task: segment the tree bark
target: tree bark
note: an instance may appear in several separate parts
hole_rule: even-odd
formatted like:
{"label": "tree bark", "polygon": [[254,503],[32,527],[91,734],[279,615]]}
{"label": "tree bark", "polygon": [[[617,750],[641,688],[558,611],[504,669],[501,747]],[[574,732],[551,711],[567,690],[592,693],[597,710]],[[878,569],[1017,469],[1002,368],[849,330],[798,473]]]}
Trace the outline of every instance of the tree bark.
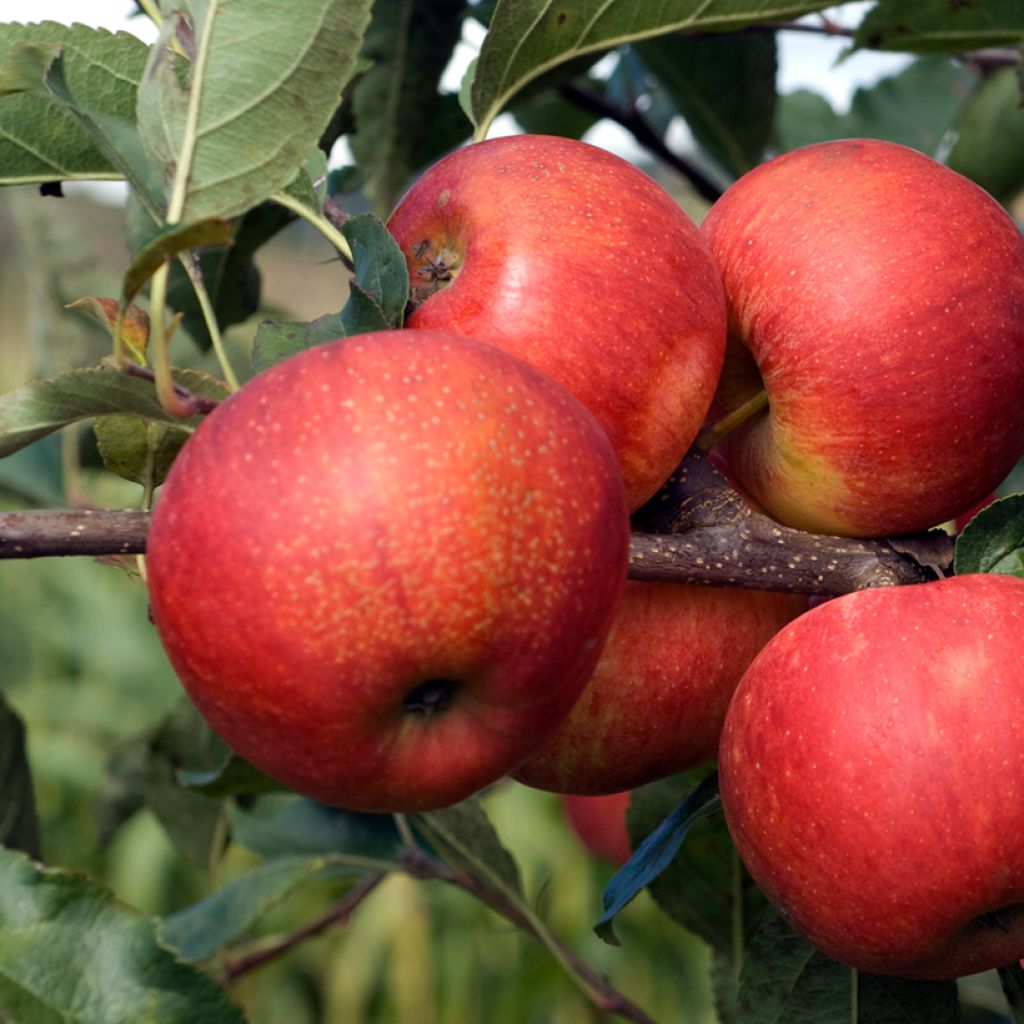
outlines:
{"label": "tree bark", "polygon": [[[783,591],[830,596],[871,587],[925,582],[948,574],[952,565],[953,539],[940,530],[915,537],[866,540],[808,534],[781,525],[753,509],[700,453],[693,449],[656,498],[634,515],[629,571],[631,579]],[[145,553],[149,513],[129,510],[66,510],[0,512],[0,559],[79,555],[128,555]]]}

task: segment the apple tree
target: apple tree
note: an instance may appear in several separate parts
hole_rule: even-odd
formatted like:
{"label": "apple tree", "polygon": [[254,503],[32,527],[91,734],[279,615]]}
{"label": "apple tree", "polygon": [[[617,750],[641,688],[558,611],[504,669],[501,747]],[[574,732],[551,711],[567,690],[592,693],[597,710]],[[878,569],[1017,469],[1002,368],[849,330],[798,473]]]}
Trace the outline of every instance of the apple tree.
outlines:
{"label": "apple tree", "polygon": [[[0,723],[0,1019],[28,1023],[587,1020],[765,1022],[1024,1021],[1020,772],[1014,748],[1024,677],[1020,648],[1024,567],[1024,393],[1024,241],[1023,11],[1019,2],[828,5],[810,0],[554,3],[537,0],[138,0],[138,35],[49,22],[0,24],[0,344],[0,558],[4,559]],[[738,437],[777,400],[747,355],[745,400],[699,409],[690,448],[658,491],[619,523],[631,586],[715,589],[721,611],[698,622],[693,647],[758,648],[787,620],[798,648],[757,660],[729,714],[718,777],[718,722],[685,770],[666,769],[614,802],[590,844],[621,864],[616,872],[575,845],[557,797],[498,775],[468,800],[383,808],[367,795],[331,800],[308,756],[293,790],[231,749],[183,694],[148,615],[147,544],[164,483],[191,440],[239,390],[249,396],[342,338],[411,336],[423,288],[449,284],[456,256],[389,231],[388,216],[424,171],[472,143],[522,133],[620,148],[696,226],[715,207],[708,234],[728,290],[731,271],[727,230],[722,195],[778,158],[789,180],[826,172],[798,163],[817,143],[873,139],[913,153],[899,188],[883,182],[881,216],[859,232],[902,241],[922,218],[897,218],[905,193],[938,174],[924,250],[941,234],[955,246],[929,268],[901,268],[900,298],[945,290],[946,309],[969,309],[941,380],[904,378],[864,412],[879,462],[860,462],[860,520],[800,515],[834,480],[784,451],[800,484],[747,482]],[[254,460],[247,516],[300,507],[316,488],[276,470],[314,421],[315,396],[277,388],[281,404],[247,429],[283,434],[271,450],[241,439],[204,449],[207,486],[192,493],[191,529],[201,536],[233,499],[229,465]],[[865,726],[849,690],[863,679],[907,682],[879,693],[925,707],[932,693],[956,693],[958,714],[937,724],[931,708],[889,732],[931,753],[914,785],[956,769],[930,804],[887,800],[911,770]],[[838,108],[823,90],[780,88],[780,41],[798,36],[813,46],[904,53],[907,62]],[[151,557],[161,579],[178,572],[216,637],[219,610],[259,599],[230,579],[231,563],[181,547]],[[845,742],[814,747],[837,775],[791,755],[807,701],[785,686],[816,658]],[[407,549],[456,563],[472,550],[465,530],[439,536],[408,510],[424,496],[411,484],[371,511],[382,535],[398,522]],[[995,959],[886,957],[962,902],[964,936]],[[805,865],[868,867],[809,925]],[[582,461],[556,465],[578,533],[557,546],[578,560],[605,542],[583,537]],[[599,246],[599,229],[574,241],[576,277],[547,284],[545,306],[570,305]],[[301,512],[264,537],[318,576]],[[748,629],[746,595],[766,591],[790,603],[764,637]],[[455,683],[441,672],[425,682],[407,710],[426,717],[448,709]],[[841,266],[861,190],[817,234],[836,243],[822,266]],[[831,414],[874,385],[874,371],[845,379],[831,357]],[[537,590],[551,636],[572,634],[554,581]],[[808,822],[816,805],[844,827],[861,815],[844,849]],[[661,619],[616,655],[626,661],[660,645],[673,624]],[[985,220],[962,220],[947,194],[985,190]],[[765,288],[806,324],[808,297],[780,280]],[[83,200],[82,182],[121,182],[114,210]],[[888,365],[912,326],[896,315],[884,325]],[[625,721],[602,738],[600,760],[616,761],[616,736],[648,735]],[[786,256],[816,255],[794,212]],[[877,633],[844,634],[856,594]],[[902,843],[906,821],[928,818],[935,843]],[[917,880],[929,886],[928,916],[899,901]],[[961,295],[940,274],[985,260]],[[384,416],[401,423],[401,390],[379,388]],[[495,488],[488,531],[501,531],[509,492]],[[778,202],[779,191],[754,194],[746,227]],[[295,648],[277,650],[283,677],[308,639],[295,621]],[[970,689],[976,646],[992,686]],[[868,323],[878,309],[851,302],[847,320]],[[350,545],[318,533],[336,565]],[[983,389],[964,367],[982,349]],[[162,593],[153,610],[162,631],[172,599]],[[603,315],[600,292],[585,296],[595,326]],[[236,627],[237,652],[264,638]],[[547,555],[527,564],[534,579],[555,565]],[[927,638],[911,655],[899,646],[912,631]],[[942,482],[951,465],[976,491]],[[524,516],[519,533],[534,541],[542,529]],[[900,516],[872,515],[896,494]],[[758,317],[733,312],[732,335]],[[610,199],[631,216],[625,184]],[[793,803],[771,802],[795,778]],[[284,604],[259,621],[269,634]],[[913,731],[927,719],[932,747]]]}

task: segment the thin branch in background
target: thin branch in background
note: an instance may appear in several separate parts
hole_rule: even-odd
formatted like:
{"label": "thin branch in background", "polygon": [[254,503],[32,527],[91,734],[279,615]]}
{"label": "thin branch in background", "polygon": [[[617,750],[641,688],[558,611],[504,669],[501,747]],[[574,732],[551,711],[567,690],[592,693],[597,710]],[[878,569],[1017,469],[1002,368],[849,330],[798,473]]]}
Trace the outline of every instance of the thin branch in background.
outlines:
{"label": "thin branch in background", "polygon": [[351,215],[346,212],[330,195],[326,195],[323,204],[323,211],[325,218],[339,230],[341,230],[347,221],[351,219]]}
{"label": "thin branch in background", "polygon": [[796,22],[790,21],[753,26],[751,30],[758,30],[799,32],[812,34],[846,38],[852,38],[855,33],[854,29],[840,25],[836,22],[820,14],[819,20],[815,22]]}
{"label": "thin branch in background", "polygon": [[1022,51],[1009,47],[992,47],[966,52],[957,57],[967,67],[983,74],[1009,67],[1017,67],[1022,62]]}
{"label": "thin branch in background", "polygon": [[439,880],[460,889],[481,902],[517,928],[552,951],[585,993],[601,1012],[614,1014],[635,1024],[657,1024],[648,1014],[612,985],[573,950],[549,932],[542,934],[535,922],[501,892],[490,886],[482,879],[468,872],[454,870],[451,866],[431,856],[418,846],[406,848],[402,859],[403,867],[412,877],[422,880]]}
{"label": "thin branch in background", "polygon": [[[701,198],[713,203],[721,196],[723,189],[693,163],[670,149],[637,109],[620,107],[611,103],[597,93],[567,82],[558,88],[560,95],[575,106],[598,117],[608,119],[628,130],[642,147],[682,175],[691,185]],[[955,59],[982,74],[1004,67],[1016,67],[1024,59],[1020,50],[1009,47],[992,47],[955,55]],[[744,30],[753,32],[778,31],[798,32],[852,39],[855,35],[855,29],[842,26],[822,15],[818,22],[793,22],[767,23]]]}
{"label": "thin branch in background", "polygon": [[[345,224],[351,217],[330,195],[325,195],[322,207],[323,216],[330,224],[340,232]],[[345,253],[339,252],[339,257],[350,273],[355,273],[354,263]]]}
{"label": "thin branch in background", "polygon": [[637,109],[624,109],[610,103],[603,97],[570,82],[559,87],[562,97],[581,109],[600,117],[614,121],[631,133],[639,144],[682,175],[702,198],[712,203],[720,197],[722,190],[717,184],[694,164],[672,151]]}
{"label": "thin branch in background", "polygon": [[386,877],[386,872],[374,872],[364,878],[352,888],[332,907],[322,915],[278,941],[247,954],[228,960],[222,972],[222,980],[228,984],[243,975],[287,953],[308,939],[321,934],[331,928],[345,926],[358,908]]}
{"label": "thin branch in background", "polygon": [[[1022,50],[1010,46],[1005,47],[987,47],[950,55],[954,59],[981,72],[991,71],[1004,67],[1015,67],[1022,62]],[[856,34],[856,29],[843,26],[821,15],[819,22],[785,22],[755,26],[743,31],[776,31],[799,32],[826,36],[853,39]],[[879,52],[898,53],[894,50],[886,51],[868,45],[863,49]]]}

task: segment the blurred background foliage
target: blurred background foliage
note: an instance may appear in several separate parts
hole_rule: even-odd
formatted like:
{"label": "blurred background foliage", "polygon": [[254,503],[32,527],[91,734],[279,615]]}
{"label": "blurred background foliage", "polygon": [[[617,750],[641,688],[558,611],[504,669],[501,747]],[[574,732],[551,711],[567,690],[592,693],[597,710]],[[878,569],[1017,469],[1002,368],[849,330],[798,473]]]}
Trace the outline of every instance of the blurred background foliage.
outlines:
{"label": "blurred background foliage", "polygon": [[[259,857],[236,841],[212,867],[204,853],[215,846],[224,808],[142,797],[160,789],[138,751],[152,752],[158,732],[180,703],[180,689],[147,616],[146,595],[133,563],[70,560],[0,561],[0,692],[25,722],[45,862],[84,870],[105,882],[122,901],[148,914],[171,915],[251,868]],[[597,62],[589,58],[524,92],[513,109],[521,128],[577,135],[614,122],[634,129],[632,156],[658,177],[698,221],[711,200],[687,171],[696,167],[714,191],[772,151],[850,134],[894,139],[939,155],[992,190],[1021,219],[1024,178],[1024,114],[1013,69],[982,70],[943,56],[918,57],[898,73],[857,91],[848,110],[839,110],[821,93],[804,89],[774,100],[774,38],[767,34],[731,53],[701,51],[710,61],[698,77],[713,86],[715,71],[746,67],[748,93],[767,103],[742,132],[721,136],[688,75],[698,58],[680,59],[685,41],[652,40]],[[524,1024],[585,1024],[606,1018],[579,993],[550,952],[459,891],[394,874],[370,895],[347,926],[319,935],[237,980],[230,989],[254,1024]],[[571,833],[555,797],[507,782],[484,797],[497,831],[520,865],[526,893],[556,934],[657,1020],[693,1024],[714,1022],[707,947],[672,922],[645,893],[616,923],[622,946],[605,946],[590,930],[601,913],[600,897],[613,869],[587,853]],[[117,295],[128,256],[121,210],[73,189],[61,200],[41,197],[33,187],[0,192],[0,392],[32,378],[95,362],[110,350],[105,330],[65,306],[81,296]],[[293,223],[260,248],[255,259],[263,282],[256,309],[231,326],[227,339],[235,366],[247,365],[255,326],[262,319],[308,320],[342,307],[346,275],[327,244],[307,226]],[[140,502],[141,490],[103,470],[90,429],[74,427],[0,462],[0,508],[65,505],[130,507]],[[394,139],[390,150],[355,134],[355,162],[332,175],[342,205],[388,207],[414,170],[470,134],[450,95],[434,114],[444,131]],[[352,879],[326,879],[303,884],[263,916],[256,931],[269,942],[316,919],[349,888]],[[983,978],[962,982],[975,1022],[1005,1020],[998,989]],[[210,357],[179,331],[180,362],[202,367]],[[697,142],[682,162],[673,159],[682,113]],[[387,51],[387,5],[383,3],[372,43]],[[360,102],[372,108],[375,79],[368,74]],[[735,48],[736,39],[721,36],[714,47]],[[439,75],[445,62],[434,55],[431,75]],[[454,37],[428,43],[450,50]]]}
{"label": "blurred background foliage", "polygon": [[[120,807],[124,754],[175,710],[182,692],[147,615],[146,593],[131,563],[107,564],[87,558],[0,561],[0,692],[26,724],[45,862],[84,870],[105,882],[122,901],[148,914],[166,915],[190,905],[258,861],[251,852],[234,845],[212,871],[182,850],[203,826],[193,817],[177,823],[177,845],[150,807]],[[525,1021],[580,1024],[602,1019],[545,949],[460,891],[393,874],[366,900],[347,928],[310,939],[285,956],[240,978],[231,990],[253,1024],[338,1024],[363,1021],[393,1024],[521,1024]],[[520,863],[526,890],[556,934],[657,1019],[696,1024],[713,1021],[705,949],[644,898],[631,907],[619,926],[623,947],[606,946],[590,931],[601,912],[600,895],[614,869],[586,852],[570,831],[556,797],[507,782],[485,800],[499,834]],[[41,199],[33,188],[0,192],[0,390],[57,370],[52,361],[78,366],[104,353],[109,343],[91,321],[62,307],[82,294],[116,295],[124,257],[120,210],[85,198]],[[74,429],[0,462],[0,508],[73,503],[115,507],[138,505],[141,490],[103,470],[87,429]],[[266,304],[254,320],[271,315],[310,317],[340,302],[344,273],[313,231],[295,224],[261,252]],[[324,912],[350,883],[310,882],[265,916],[257,932],[269,937],[288,934]],[[232,332],[239,363],[249,343],[249,323]]]}

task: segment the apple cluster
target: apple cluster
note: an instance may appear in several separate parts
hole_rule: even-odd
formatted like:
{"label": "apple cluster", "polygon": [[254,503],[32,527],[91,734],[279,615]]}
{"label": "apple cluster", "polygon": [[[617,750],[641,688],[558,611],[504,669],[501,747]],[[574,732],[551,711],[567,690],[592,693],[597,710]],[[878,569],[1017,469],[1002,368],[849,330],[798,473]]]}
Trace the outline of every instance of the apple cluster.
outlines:
{"label": "apple cluster", "polygon": [[[808,531],[866,537],[921,531],[958,516],[994,490],[1024,452],[1024,243],[1012,219],[983,191],[930,158],[898,145],[858,139],[807,147],[774,159],[735,182],[698,228],[664,189],[627,161],[578,141],[527,135],[472,144],[444,157],[415,182],[387,223],[407,259],[412,296],[405,329],[344,338],[303,352],[258,375],[208,416],[178,456],[157,502],[147,550],[153,616],[172,664],[201,713],[242,757],[298,792],[352,810],[406,812],[453,804],[503,777],[577,798],[604,796],[621,824],[622,793],[718,757],[725,817],[746,865],[773,902],[822,949],[860,968],[923,977],[950,977],[1024,955],[1024,840],[1012,826],[1024,803],[1024,580],[977,576],[844,596],[812,609],[797,595],[626,581],[631,514],[652,499],[709,422],[717,459],[740,494],[783,524]],[[624,857],[621,831],[607,856]]]}

